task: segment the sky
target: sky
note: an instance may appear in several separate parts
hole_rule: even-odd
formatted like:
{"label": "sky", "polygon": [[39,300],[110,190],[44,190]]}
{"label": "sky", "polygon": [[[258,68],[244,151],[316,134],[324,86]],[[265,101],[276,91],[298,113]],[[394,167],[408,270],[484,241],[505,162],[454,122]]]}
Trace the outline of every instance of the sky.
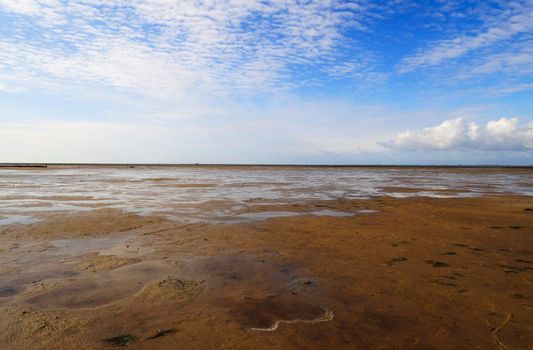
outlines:
{"label": "sky", "polygon": [[190,163],[394,164],[533,165],[533,0],[435,1],[227,0],[0,0],[0,162]]}

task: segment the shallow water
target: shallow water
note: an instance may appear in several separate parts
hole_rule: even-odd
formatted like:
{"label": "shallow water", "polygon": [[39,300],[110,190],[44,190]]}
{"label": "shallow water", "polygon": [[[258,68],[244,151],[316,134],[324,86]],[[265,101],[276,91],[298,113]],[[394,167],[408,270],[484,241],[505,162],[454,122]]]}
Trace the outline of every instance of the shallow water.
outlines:
{"label": "shallow water", "polygon": [[27,300],[29,303],[46,308],[90,308],[105,305],[132,295],[139,291],[149,282],[161,278],[173,270],[165,264],[157,262],[142,262],[122,267],[93,276],[76,279],[65,285],[37,295]]}
{"label": "shallow water", "polygon": [[304,168],[300,169],[280,168],[243,168],[213,169],[197,167],[138,167],[134,168],[71,168],[40,170],[0,170],[0,225],[15,223],[30,223],[39,213],[84,211],[96,208],[115,208],[147,214],[158,213],[173,219],[190,222],[230,218],[247,205],[270,203],[280,204],[342,198],[367,198],[380,195],[399,197],[421,196],[436,197],[471,197],[483,194],[514,194],[533,195],[533,175],[527,170],[485,169],[468,170],[464,169],[452,170],[428,168],[411,169],[387,168],[380,169],[360,168]]}
{"label": "shallow water", "polygon": [[38,219],[28,216],[20,215],[9,215],[11,216],[4,217],[0,217],[0,225],[21,224],[31,224],[39,221],[38,220]]}

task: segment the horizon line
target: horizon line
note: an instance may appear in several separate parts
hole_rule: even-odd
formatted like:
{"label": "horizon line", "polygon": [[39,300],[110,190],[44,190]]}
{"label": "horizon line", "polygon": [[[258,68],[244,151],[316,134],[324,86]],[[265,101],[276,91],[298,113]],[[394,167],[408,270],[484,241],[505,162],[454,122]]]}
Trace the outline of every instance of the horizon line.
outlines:
{"label": "horizon line", "polygon": [[90,162],[84,163],[48,163],[40,162],[36,163],[30,162],[8,162],[4,163],[0,163],[0,168],[6,168],[10,167],[21,168],[44,168],[57,166],[74,167],[143,167],[216,167],[308,167],[337,168],[348,168],[352,167],[367,168],[406,168],[410,167],[419,168],[428,168],[432,167],[441,168],[527,168],[525,169],[533,168],[533,165],[515,165],[481,164],[475,165],[457,164],[453,165],[447,164],[354,164],[294,164],[272,163],[94,163]]}

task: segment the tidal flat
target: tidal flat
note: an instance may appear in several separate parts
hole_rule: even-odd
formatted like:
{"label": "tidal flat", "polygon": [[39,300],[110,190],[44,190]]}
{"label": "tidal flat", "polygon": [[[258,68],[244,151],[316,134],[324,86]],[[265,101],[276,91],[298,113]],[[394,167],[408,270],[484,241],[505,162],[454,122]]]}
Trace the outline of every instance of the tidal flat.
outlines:
{"label": "tidal flat", "polygon": [[51,167],[43,169],[0,169],[0,349],[222,349],[533,349],[533,169],[462,168],[162,167],[139,166],[134,168],[94,167]]}

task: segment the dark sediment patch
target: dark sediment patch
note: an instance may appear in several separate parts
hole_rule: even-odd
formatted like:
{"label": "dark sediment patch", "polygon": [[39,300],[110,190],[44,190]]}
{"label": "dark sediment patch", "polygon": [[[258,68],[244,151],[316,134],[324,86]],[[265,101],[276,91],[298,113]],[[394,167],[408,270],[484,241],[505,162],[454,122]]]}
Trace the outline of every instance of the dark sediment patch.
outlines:
{"label": "dark sediment patch", "polygon": [[434,267],[439,267],[437,268],[444,267],[449,267],[450,265],[445,262],[438,261],[432,260],[426,260],[426,262]]}
{"label": "dark sediment patch", "polygon": [[521,263],[533,264],[533,261],[526,260],[522,259],[517,259],[514,261]]}
{"label": "dark sediment patch", "polygon": [[513,273],[524,272],[529,270],[533,270],[533,268],[531,267],[516,266],[503,264],[497,264],[497,266],[504,268],[506,273]]}
{"label": "dark sediment patch", "polygon": [[406,257],[398,256],[400,257],[395,257],[386,262],[389,267],[390,267],[395,263],[405,261],[408,259]]}
{"label": "dark sediment patch", "polygon": [[9,297],[17,294],[18,292],[19,294],[19,290],[12,287],[3,287],[1,288],[0,289],[0,297]]}
{"label": "dark sediment patch", "polygon": [[475,247],[469,247],[468,249],[472,250],[473,251],[481,252],[485,251],[484,249]]}
{"label": "dark sediment patch", "polygon": [[178,330],[176,329],[160,329],[162,330],[158,330],[154,335],[147,338],[147,340],[150,340],[166,336],[172,334],[177,333]]}
{"label": "dark sediment patch", "polygon": [[138,337],[128,334],[123,334],[125,335],[121,335],[109,338],[103,340],[104,342],[115,346],[124,347],[128,345],[137,341]]}
{"label": "dark sediment patch", "polygon": [[457,287],[457,285],[455,283],[447,281],[439,280],[435,280],[431,282],[438,284],[439,285],[451,287]]}
{"label": "dark sediment patch", "polygon": [[[412,242],[405,240],[400,241],[395,243],[392,243],[389,245],[397,247],[398,246],[404,244],[408,244]],[[412,241],[414,241],[417,239],[412,239]]]}
{"label": "dark sediment patch", "polygon": [[286,284],[286,287],[290,290],[293,295],[305,294],[317,291],[317,286],[318,288],[317,282],[311,279],[305,278],[299,278]]}

